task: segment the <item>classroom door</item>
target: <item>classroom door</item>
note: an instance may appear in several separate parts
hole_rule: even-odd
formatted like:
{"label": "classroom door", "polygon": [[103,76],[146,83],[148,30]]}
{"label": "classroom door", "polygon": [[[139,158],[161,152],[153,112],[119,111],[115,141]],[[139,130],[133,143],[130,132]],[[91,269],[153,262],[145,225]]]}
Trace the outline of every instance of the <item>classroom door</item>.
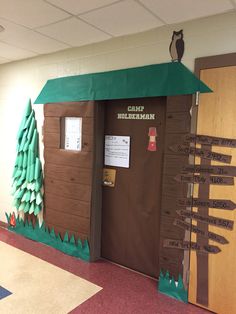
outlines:
{"label": "classroom door", "polygon": [[[235,300],[236,292],[236,251],[235,247],[236,239],[236,210],[226,210],[210,208],[208,214],[206,208],[203,214],[230,220],[234,223],[234,228],[231,230],[212,225],[208,225],[207,231],[213,232],[225,238],[229,243],[223,244],[210,240],[208,244],[216,246],[222,251],[217,254],[210,254],[206,255],[202,254],[197,255],[196,252],[191,252],[190,265],[189,302],[206,307],[210,310],[217,313],[224,314],[236,313],[236,304]],[[236,109],[236,66],[227,66],[229,67],[210,68],[201,70],[200,78],[215,92],[201,95],[198,112],[197,134],[236,139],[236,129],[235,125]],[[236,184],[234,178],[234,185],[229,186],[217,185],[210,185],[209,189],[208,198],[213,199],[217,199],[230,200],[236,203]],[[212,146],[212,151],[233,156],[230,166],[236,166],[236,148]],[[209,165],[217,165],[224,166],[224,164],[214,161],[208,161]],[[195,191],[195,197],[199,197],[199,190],[196,186]],[[196,234],[192,234],[192,241],[196,241]],[[198,228],[205,228],[202,226],[198,223]],[[199,164],[200,160],[198,158],[195,162]]]}
{"label": "classroom door", "polygon": [[[130,157],[128,168],[122,167],[116,164],[117,160],[115,155],[120,152],[115,147],[111,148],[114,159],[115,165],[112,166],[104,164],[104,169],[114,169],[116,173],[115,187],[104,186],[102,198],[103,199],[102,218],[102,257],[132,269],[157,278],[159,274],[158,260],[159,250],[160,214],[162,171],[163,150],[164,146],[165,111],[166,97],[158,98],[152,98],[108,101],[105,108],[105,135],[121,136],[130,137],[129,153]],[[148,150],[148,145],[150,149],[154,148],[154,151]],[[155,139],[156,141],[156,151],[155,148]]]}

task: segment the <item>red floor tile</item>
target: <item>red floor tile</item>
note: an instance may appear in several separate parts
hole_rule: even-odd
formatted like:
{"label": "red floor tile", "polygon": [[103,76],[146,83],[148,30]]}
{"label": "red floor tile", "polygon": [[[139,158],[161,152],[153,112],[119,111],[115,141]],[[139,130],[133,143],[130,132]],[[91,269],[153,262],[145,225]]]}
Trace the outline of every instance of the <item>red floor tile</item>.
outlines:
{"label": "red floor tile", "polygon": [[186,314],[190,314],[211,313],[202,309],[192,305],[183,303],[170,298],[157,292],[156,286],[157,284],[155,280],[146,277],[103,260],[93,263],[88,263],[66,255],[48,246],[26,239],[21,236],[0,228],[0,240],[24,251],[40,258],[52,264],[70,272],[102,287],[101,291],[78,307],[71,312],[71,314],[81,313],[92,314],[173,314],[177,313]]}

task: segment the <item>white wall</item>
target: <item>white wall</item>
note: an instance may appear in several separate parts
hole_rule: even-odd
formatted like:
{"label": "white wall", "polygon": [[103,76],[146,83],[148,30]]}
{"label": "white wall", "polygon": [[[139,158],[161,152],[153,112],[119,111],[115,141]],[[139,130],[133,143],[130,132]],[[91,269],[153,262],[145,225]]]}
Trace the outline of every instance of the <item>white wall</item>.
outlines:
{"label": "white wall", "polygon": [[[16,135],[25,105],[29,97],[34,101],[47,80],[51,78],[117,69],[171,61],[168,50],[173,30],[178,30],[183,28],[184,32],[185,46],[185,54],[182,61],[189,68],[193,70],[195,58],[205,56],[236,52],[236,14],[234,12],[172,26],[158,28],[150,31],[130,36],[122,37],[97,44],[66,50],[65,51],[12,63],[0,65],[0,180],[0,220],[5,221],[5,212],[12,212],[12,198],[10,194],[11,186],[11,177],[16,154]],[[36,115],[41,140],[41,129],[43,121],[43,105],[35,105]]]}

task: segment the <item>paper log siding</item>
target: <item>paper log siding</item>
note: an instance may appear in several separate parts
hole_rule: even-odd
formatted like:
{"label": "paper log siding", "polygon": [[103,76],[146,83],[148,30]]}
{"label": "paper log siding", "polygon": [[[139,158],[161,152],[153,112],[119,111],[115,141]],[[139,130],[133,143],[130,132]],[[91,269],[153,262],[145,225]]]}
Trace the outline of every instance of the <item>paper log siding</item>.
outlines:
{"label": "paper log siding", "polygon": [[[63,234],[67,231],[72,234],[83,239],[90,237],[90,215],[91,201],[92,179],[93,153],[93,142],[94,108],[92,100],[91,102],[70,103],[48,104],[44,105],[44,154],[45,164],[44,168],[45,174],[45,209],[44,218],[48,226]],[[61,135],[61,117],[82,117],[82,152],[69,151],[60,148]]]}
{"label": "paper log siding", "polygon": [[[102,167],[103,143],[103,110],[95,115],[95,105],[93,101],[87,102],[49,104],[44,106],[45,119],[44,123],[45,167],[45,220],[49,227],[54,227],[56,231],[64,232],[68,230],[72,233],[83,238],[88,237],[90,241],[90,249],[95,250],[95,259],[100,257],[101,199],[101,192],[98,187],[101,187],[101,178],[92,183],[94,172],[99,173]],[[182,167],[188,163],[188,157],[174,153],[168,147],[182,142],[182,136],[190,133],[190,111],[192,95],[186,96],[175,96],[167,97],[166,127],[165,136],[165,146],[163,167],[161,217],[160,246],[160,268],[168,271],[177,278],[178,274],[182,274],[182,264],[185,253],[181,250],[163,248],[163,240],[167,238],[183,240],[185,231],[173,225],[174,219],[178,218],[176,213],[177,199],[187,197],[187,185],[175,181],[174,177],[182,171]],[[79,116],[83,118],[82,136],[83,148],[81,153],[72,152],[60,149],[60,118],[66,116]],[[95,142],[93,146],[93,133],[97,134]],[[93,163],[96,158],[96,165],[92,171]],[[96,125],[97,132],[93,132]],[[90,211],[92,207],[93,218]],[[102,103],[99,109],[103,108]],[[92,190],[92,184],[95,185]],[[96,147],[96,152],[93,147]]]}
{"label": "paper log siding", "polygon": [[186,198],[187,194],[187,184],[183,184],[175,181],[173,177],[182,172],[182,167],[188,164],[188,157],[173,152],[168,148],[172,145],[182,143],[184,135],[190,133],[190,110],[192,102],[192,95],[186,95],[184,96],[177,96],[167,97],[166,127],[165,140],[164,162],[163,167],[162,199],[161,208],[161,219],[160,242],[160,269],[167,271],[177,279],[179,274],[183,274],[183,268],[182,264],[184,256],[184,252],[181,250],[163,248],[163,241],[165,238],[184,240],[184,231],[173,225],[174,219],[178,218],[176,213],[177,205],[177,198]]}

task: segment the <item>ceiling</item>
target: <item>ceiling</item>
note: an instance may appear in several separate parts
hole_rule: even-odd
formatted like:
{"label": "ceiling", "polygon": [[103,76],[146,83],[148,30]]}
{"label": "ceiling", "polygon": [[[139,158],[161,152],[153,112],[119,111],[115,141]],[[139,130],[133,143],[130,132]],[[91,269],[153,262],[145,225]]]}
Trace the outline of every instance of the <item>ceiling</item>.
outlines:
{"label": "ceiling", "polygon": [[0,24],[4,29],[2,32],[0,26],[0,63],[4,63],[32,57],[39,55],[58,51],[73,47],[77,47],[110,39],[116,37],[140,32],[162,26],[236,10],[236,0],[120,0],[7,0],[0,0]]}

